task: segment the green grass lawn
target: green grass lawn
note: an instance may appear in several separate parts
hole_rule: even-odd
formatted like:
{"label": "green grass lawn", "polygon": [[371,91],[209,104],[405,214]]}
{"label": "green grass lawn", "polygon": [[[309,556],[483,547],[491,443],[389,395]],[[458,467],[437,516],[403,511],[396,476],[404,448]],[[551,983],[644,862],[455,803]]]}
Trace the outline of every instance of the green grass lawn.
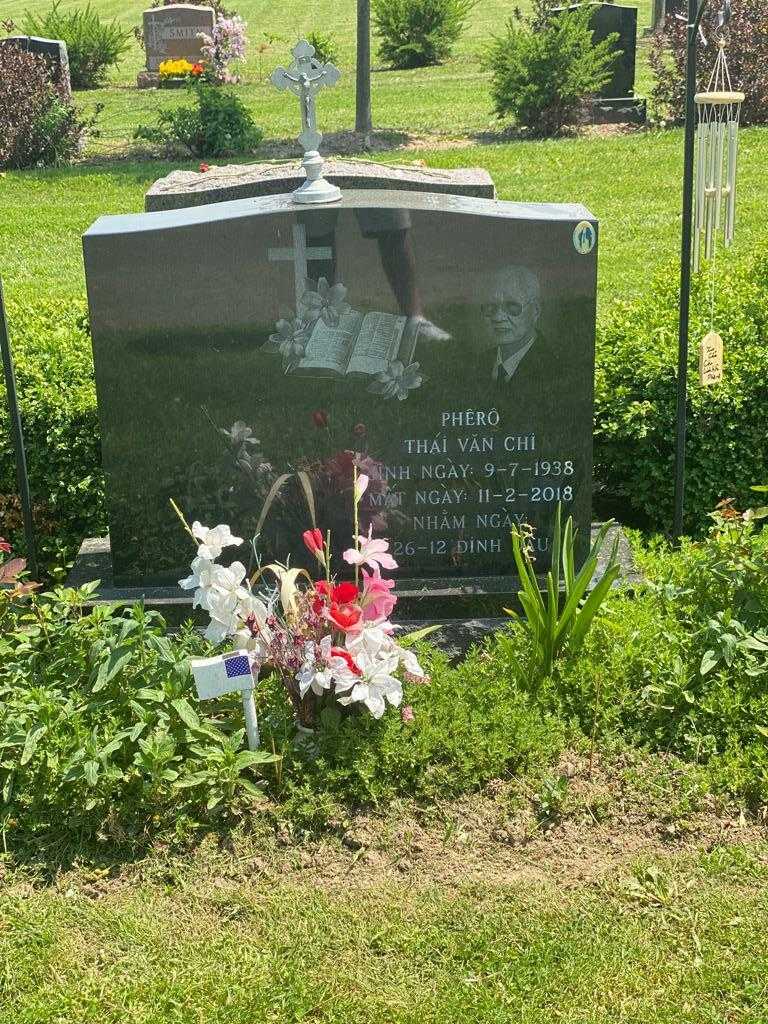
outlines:
{"label": "green grass lawn", "polygon": [[[386,153],[380,158],[394,162],[419,158],[436,167],[481,165],[491,172],[502,198],[522,201],[583,202],[601,221],[599,296],[601,307],[615,299],[647,292],[654,271],[675,261],[679,248],[682,138],[679,130],[610,138],[561,140]],[[48,296],[85,295],[80,236],[99,215],[142,210],[144,192],[154,180],[180,165],[167,162],[132,163],[124,161],[46,171],[8,173],[0,181],[0,265],[10,299],[33,302]],[[763,171],[768,159],[768,129],[750,129],[743,132],[740,169],[739,220],[733,255],[745,254],[765,232],[764,212],[768,188]]]}
{"label": "green grass lawn", "polygon": [[[239,92],[268,138],[291,138],[298,134],[296,105],[267,82],[271,69],[290,60],[290,49],[297,37],[315,30],[331,34],[337,43],[343,77],[338,87],[323,94],[320,119],[324,132],[348,130],[354,122],[355,3],[350,1],[342,5],[329,0],[289,0],[281,5],[260,0],[240,0],[234,5],[248,23],[250,48]],[[375,126],[415,134],[436,133],[448,136],[462,136],[500,127],[491,111],[487,74],[480,67],[480,55],[489,38],[500,31],[512,8],[501,0],[479,0],[452,59],[441,66],[402,72],[385,70],[378,65],[374,48],[373,105]],[[159,107],[180,104],[184,97],[177,91],[138,91],[135,87],[136,75],[145,63],[140,45],[132,40],[131,49],[111,75],[108,88],[77,95],[79,103],[90,113],[98,102],[103,104],[100,138],[91,142],[90,153],[124,153],[137,124],[152,122]],[[93,5],[106,18],[116,17],[126,27],[140,26],[145,0],[95,0]],[[647,94],[650,84],[642,32],[650,20],[651,0],[639,0],[638,93]],[[25,9],[37,14],[48,9],[51,0],[0,0],[0,20],[10,18],[21,26]],[[61,0],[62,9],[82,7],[82,0]],[[523,0],[522,8],[531,6]]]}
{"label": "green grass lawn", "polygon": [[766,1020],[767,871],[761,854],[718,849],[709,855],[630,867],[597,883],[562,888],[548,881],[442,886],[404,881],[361,888],[353,877],[337,890],[285,882],[208,879],[171,871],[166,883],[40,890],[10,888],[0,899],[0,1008],[3,1020],[19,1024],[241,1024],[313,1021],[328,1024],[505,1024],[723,1024],[760,1024]]}

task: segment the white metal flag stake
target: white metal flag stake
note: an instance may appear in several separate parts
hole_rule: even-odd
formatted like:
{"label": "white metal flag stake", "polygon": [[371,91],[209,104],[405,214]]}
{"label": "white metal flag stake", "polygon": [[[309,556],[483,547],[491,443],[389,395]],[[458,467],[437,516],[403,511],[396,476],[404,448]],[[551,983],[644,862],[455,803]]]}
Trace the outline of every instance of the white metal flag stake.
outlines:
{"label": "white metal flag stake", "polygon": [[723,344],[721,336],[714,329],[716,235],[722,226],[724,246],[729,247],[733,240],[735,220],[736,174],[740,109],[745,97],[743,92],[733,90],[725,52],[725,25],[721,24],[717,58],[706,91],[694,95],[697,117],[697,146],[693,254],[692,260],[694,273],[699,269],[702,254],[710,262],[710,330],[701,342],[699,349],[699,378],[702,385],[718,384],[723,374]]}
{"label": "white metal flag stake", "polygon": [[260,746],[260,740],[257,717],[253,693],[255,684],[252,672],[253,659],[249,651],[240,650],[207,659],[192,659],[190,663],[199,700],[212,699],[231,692],[241,692],[249,749],[254,750]]}

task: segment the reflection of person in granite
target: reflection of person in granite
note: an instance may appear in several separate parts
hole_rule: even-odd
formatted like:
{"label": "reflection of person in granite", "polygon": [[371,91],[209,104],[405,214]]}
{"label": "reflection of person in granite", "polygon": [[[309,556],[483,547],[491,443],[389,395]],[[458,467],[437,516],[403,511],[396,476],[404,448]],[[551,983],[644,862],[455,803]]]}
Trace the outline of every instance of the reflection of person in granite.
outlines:
{"label": "reflection of person in granite", "polygon": [[368,208],[355,211],[364,238],[376,239],[383,269],[402,314],[410,318],[418,328],[419,339],[442,342],[450,340],[450,335],[425,317],[417,282],[416,263],[410,236],[411,218],[407,209]]}
{"label": "reflection of person in granite", "polygon": [[492,274],[484,289],[484,294],[480,309],[480,326],[481,344],[483,348],[495,350],[495,357],[491,371],[492,378],[501,383],[508,383],[538,338],[538,323],[541,310],[540,287],[536,274],[528,268],[521,265],[509,265]]}

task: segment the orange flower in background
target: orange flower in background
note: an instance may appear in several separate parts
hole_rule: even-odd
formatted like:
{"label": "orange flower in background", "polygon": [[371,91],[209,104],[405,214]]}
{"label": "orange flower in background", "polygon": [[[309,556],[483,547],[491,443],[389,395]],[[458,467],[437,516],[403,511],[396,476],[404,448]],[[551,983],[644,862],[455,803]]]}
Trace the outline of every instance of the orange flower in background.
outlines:
{"label": "orange flower in background", "polygon": [[210,169],[210,165],[204,162],[201,162],[199,166],[199,172],[203,173],[209,171]]}
{"label": "orange flower in background", "polygon": [[191,74],[197,76],[201,75],[205,71],[203,63],[196,63],[192,65]]}

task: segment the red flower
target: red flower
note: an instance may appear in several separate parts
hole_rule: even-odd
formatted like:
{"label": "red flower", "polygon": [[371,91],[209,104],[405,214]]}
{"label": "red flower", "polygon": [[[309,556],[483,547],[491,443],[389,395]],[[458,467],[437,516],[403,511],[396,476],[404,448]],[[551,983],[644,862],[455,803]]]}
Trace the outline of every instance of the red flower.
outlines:
{"label": "red flower", "polygon": [[330,650],[330,655],[343,659],[352,673],[357,676],[362,676],[362,671],[356,663],[350,652],[344,648],[338,647],[332,647]]}
{"label": "red flower", "polygon": [[203,173],[208,171],[210,170],[210,166],[208,163],[202,162],[201,162],[199,166],[199,172]]}
{"label": "red flower", "polygon": [[320,429],[328,427],[329,418],[328,414],[325,410],[319,409],[312,412],[312,419],[316,427]]}
{"label": "red flower", "polygon": [[6,553],[10,553],[12,549],[10,543],[4,539],[5,538],[0,537],[0,551]]}
{"label": "red flower", "polygon": [[191,72],[192,75],[197,76],[201,75],[204,71],[204,65],[201,63],[194,63]]}
{"label": "red flower", "polygon": [[352,604],[339,604],[332,601],[328,616],[329,620],[339,629],[343,631],[347,631],[354,628],[360,621],[362,616],[362,612],[360,608]]}
{"label": "red flower", "polygon": [[359,595],[359,591],[353,582],[343,582],[333,588],[331,594],[331,601],[340,605],[354,603],[357,599]]}
{"label": "red flower", "polygon": [[303,532],[303,540],[308,550],[313,554],[322,556],[323,550],[323,536],[319,527]]}
{"label": "red flower", "polygon": [[330,597],[332,588],[326,580],[320,580],[315,585],[315,596],[312,601],[312,610],[318,616],[322,614],[327,605],[327,601]]}

